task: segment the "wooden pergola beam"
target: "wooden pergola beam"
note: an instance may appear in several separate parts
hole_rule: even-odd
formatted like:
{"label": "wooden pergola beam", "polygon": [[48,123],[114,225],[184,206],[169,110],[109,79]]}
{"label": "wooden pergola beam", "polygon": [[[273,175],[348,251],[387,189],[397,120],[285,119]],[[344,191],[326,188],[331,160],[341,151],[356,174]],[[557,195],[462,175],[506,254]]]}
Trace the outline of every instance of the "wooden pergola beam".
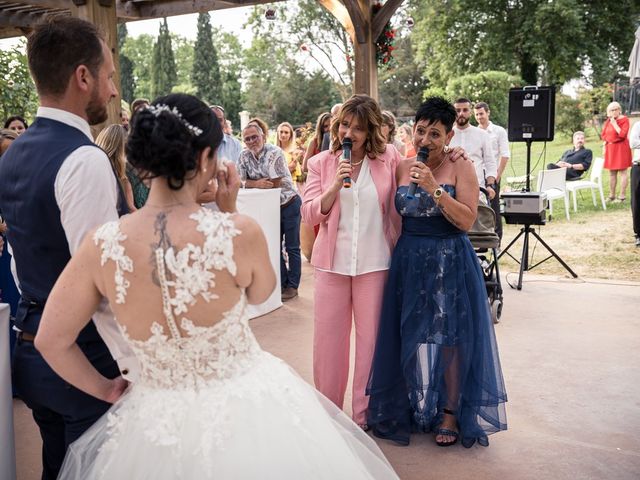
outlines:
{"label": "wooden pergola beam", "polygon": [[400,5],[402,4],[404,0],[387,0],[382,7],[377,13],[373,19],[371,30],[372,38],[374,41],[379,37],[383,30],[385,25],[387,24]]}
{"label": "wooden pergola beam", "polygon": [[25,36],[29,34],[32,30],[32,27],[16,27],[4,26],[0,28],[0,38],[7,38]]}
{"label": "wooden pergola beam", "polygon": [[[206,12],[230,8],[279,2],[284,0],[15,0],[11,1],[0,1],[0,37],[23,35],[27,28],[39,23],[49,14],[70,14],[87,19],[104,31],[117,63],[116,25],[118,21],[132,21]],[[375,42],[398,7],[402,4],[403,0],[387,0],[374,17],[372,13],[372,0],[316,0],[337,19],[349,35],[354,47],[355,69],[354,92],[367,94],[375,98],[378,96]],[[119,112],[119,103],[109,115],[112,122],[115,118],[115,112]],[[119,77],[115,82],[119,86]]]}
{"label": "wooden pergola beam", "polygon": [[279,2],[284,0],[253,0],[249,1],[245,0],[174,0],[166,2],[160,1],[138,0],[116,0],[117,15],[121,19],[133,21],[138,20],[168,17],[196,13],[203,13],[214,10],[218,10],[230,8]]}
{"label": "wooden pergola beam", "polygon": [[317,0],[321,5],[336,18],[348,34],[353,44],[356,42],[356,36],[353,23],[352,23],[349,12],[341,2],[337,0]]}
{"label": "wooden pergola beam", "polygon": [[[67,10],[70,8],[71,0],[12,0],[10,4],[20,4],[26,6],[33,6],[51,9],[63,9]],[[2,7],[5,9],[8,7]]]}
{"label": "wooden pergola beam", "polygon": [[[9,27],[28,28],[38,23],[41,23],[48,15],[69,15],[69,12],[64,10],[58,11],[45,10],[39,11],[6,11],[0,10],[0,23],[4,28]],[[22,33],[18,33],[18,35],[22,35]]]}

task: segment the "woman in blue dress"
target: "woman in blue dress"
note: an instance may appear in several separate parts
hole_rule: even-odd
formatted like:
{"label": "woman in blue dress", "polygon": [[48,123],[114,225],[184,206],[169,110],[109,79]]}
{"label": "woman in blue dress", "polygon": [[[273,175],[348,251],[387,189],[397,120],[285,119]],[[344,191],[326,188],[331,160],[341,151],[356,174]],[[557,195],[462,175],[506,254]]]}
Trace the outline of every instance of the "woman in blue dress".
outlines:
{"label": "woman in blue dress", "polygon": [[[452,446],[461,438],[464,446],[469,447],[476,442],[487,447],[487,435],[507,428],[504,404],[507,400],[483,277],[473,248],[465,232],[473,225],[476,217],[479,189],[473,163],[466,161],[450,162],[447,145],[453,136],[452,127],[457,116],[454,107],[443,98],[433,97],[423,103],[416,114],[413,140],[416,151],[425,146],[429,152],[426,164],[408,158],[399,165],[396,173],[398,184],[395,205],[402,217],[402,233],[394,250],[385,291],[375,354],[367,391],[369,395],[368,423],[376,436],[408,445],[410,433],[435,431],[437,445]],[[410,181],[417,184],[416,195],[406,198]]]}

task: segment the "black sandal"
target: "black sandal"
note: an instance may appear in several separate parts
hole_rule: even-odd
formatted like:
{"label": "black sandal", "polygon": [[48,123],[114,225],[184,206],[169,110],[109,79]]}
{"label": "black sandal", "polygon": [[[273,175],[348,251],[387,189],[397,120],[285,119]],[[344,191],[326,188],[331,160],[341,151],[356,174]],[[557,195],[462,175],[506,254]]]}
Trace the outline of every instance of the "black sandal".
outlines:
{"label": "black sandal", "polygon": [[[438,428],[436,431],[436,436],[440,435],[454,437],[453,441],[440,441],[436,440],[436,443],[438,446],[445,447],[451,446],[457,443],[459,438],[459,432],[455,431],[445,428]],[[445,408],[443,411],[444,414],[451,415],[455,417],[455,412]]]}

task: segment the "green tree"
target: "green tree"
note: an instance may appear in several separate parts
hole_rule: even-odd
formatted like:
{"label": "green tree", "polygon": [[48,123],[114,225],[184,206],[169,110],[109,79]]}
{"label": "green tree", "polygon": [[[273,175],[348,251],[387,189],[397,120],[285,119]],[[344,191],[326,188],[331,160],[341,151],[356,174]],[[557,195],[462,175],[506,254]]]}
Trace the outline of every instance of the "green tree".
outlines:
{"label": "green tree", "polygon": [[169,94],[172,90],[173,86],[177,84],[177,76],[175,60],[172,45],[171,39],[166,18],[164,18],[159,28],[159,33],[153,51],[152,76],[152,97]]}
{"label": "green tree", "polygon": [[24,52],[25,47],[24,42],[20,45],[8,50],[0,50],[0,115],[3,120],[12,115],[20,115],[29,121],[33,119],[37,110],[38,102],[35,87],[30,75],[28,67],[27,58]]}
{"label": "green tree", "polygon": [[174,52],[177,78],[177,84],[172,88],[172,92],[179,92],[197,95],[196,89],[191,80],[191,73],[193,69],[194,57],[194,43],[181,35],[171,34],[172,44]]}
{"label": "green tree", "polygon": [[243,49],[237,37],[232,34],[214,28],[212,37],[219,56],[220,72],[222,80],[221,88],[219,87],[221,100],[221,104],[225,109],[225,115],[237,128],[240,124],[239,113],[243,108],[243,99],[241,83],[241,79],[244,73],[243,60]]}
{"label": "green tree", "polygon": [[555,129],[557,132],[561,132],[570,137],[575,131],[584,130],[585,122],[587,118],[586,112],[580,108],[580,102],[578,99],[574,99],[559,92],[556,97],[555,114]]}
{"label": "green tree", "polygon": [[255,38],[269,38],[270,49],[284,51],[290,61],[297,61],[308,74],[320,69],[333,79],[344,100],[352,94],[352,88],[354,72],[353,49],[349,35],[335,18],[315,0],[299,0],[295,2],[290,2],[268,5],[277,12],[277,21],[264,21],[264,8],[254,8],[247,24],[251,28]]}
{"label": "green tree", "polygon": [[221,103],[221,75],[218,60],[218,55],[212,39],[212,28],[210,22],[210,17],[208,13],[201,13],[198,15],[197,32],[197,37],[194,49],[194,56],[191,79],[196,91],[196,95],[204,101],[208,103]]}
{"label": "green tree", "polygon": [[428,81],[421,73],[424,69],[424,64],[417,63],[413,52],[411,36],[403,36],[396,43],[394,53],[396,61],[392,67],[380,72],[378,84],[379,88],[379,96],[381,107],[392,111],[398,116],[412,116],[421,102],[424,90],[428,87]]}
{"label": "green tree", "polygon": [[527,84],[547,83],[561,84],[570,79],[580,77],[584,69],[589,66],[593,69],[592,78],[599,83],[605,77],[611,80],[624,68],[633,43],[633,32],[640,17],[640,0],[556,0],[552,2],[540,2],[536,0],[450,0],[443,2],[424,2],[413,0],[411,13],[416,20],[413,35],[419,58],[426,63],[425,74],[434,86],[445,86],[450,78],[486,70],[499,70],[519,74]]}
{"label": "green tree", "polygon": [[465,97],[470,99],[472,103],[483,101],[489,104],[491,111],[491,120],[500,126],[507,126],[508,108],[508,93],[510,88],[515,87],[522,86],[522,80],[505,72],[493,71],[487,71],[462,76],[450,79],[446,87],[446,97],[452,101],[460,97]]}
{"label": "green tree", "polygon": [[130,104],[135,97],[135,90],[136,88],[134,74],[134,66],[132,61],[124,52],[124,47],[127,37],[127,29],[126,24],[122,23],[117,25],[118,44],[121,88],[121,97]]}
{"label": "green tree", "polygon": [[136,86],[135,91],[134,98],[141,97],[151,99],[153,98],[151,85],[153,56],[154,48],[154,37],[147,34],[143,34],[135,38],[127,36],[122,47],[121,52],[127,56],[133,63],[133,73],[134,81]]}
{"label": "green tree", "polygon": [[245,107],[254,115],[261,116],[271,124],[288,121],[294,124],[299,124],[314,120],[320,112],[328,110],[329,106],[340,99],[340,95],[335,87],[335,82],[324,73],[319,71],[309,74],[294,59],[289,56],[286,48],[278,45],[268,34],[260,37],[255,37],[251,48],[246,51],[245,59],[249,76],[245,94]]}

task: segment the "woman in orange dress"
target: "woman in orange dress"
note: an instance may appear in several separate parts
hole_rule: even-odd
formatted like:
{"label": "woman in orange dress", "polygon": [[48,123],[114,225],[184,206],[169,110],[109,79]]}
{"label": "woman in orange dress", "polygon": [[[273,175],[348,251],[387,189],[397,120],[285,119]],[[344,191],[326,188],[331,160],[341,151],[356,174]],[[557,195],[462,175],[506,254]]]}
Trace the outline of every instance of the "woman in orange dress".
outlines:
{"label": "woman in orange dress", "polygon": [[[604,153],[605,162],[604,167],[610,171],[610,190],[609,201],[621,202],[625,200],[625,194],[628,183],[628,171],[632,162],[632,158],[628,136],[630,126],[628,118],[621,113],[621,105],[617,102],[611,102],[607,108],[607,118],[602,131],[601,138],[605,142]],[[620,172],[620,193],[616,200],[617,176]]]}

